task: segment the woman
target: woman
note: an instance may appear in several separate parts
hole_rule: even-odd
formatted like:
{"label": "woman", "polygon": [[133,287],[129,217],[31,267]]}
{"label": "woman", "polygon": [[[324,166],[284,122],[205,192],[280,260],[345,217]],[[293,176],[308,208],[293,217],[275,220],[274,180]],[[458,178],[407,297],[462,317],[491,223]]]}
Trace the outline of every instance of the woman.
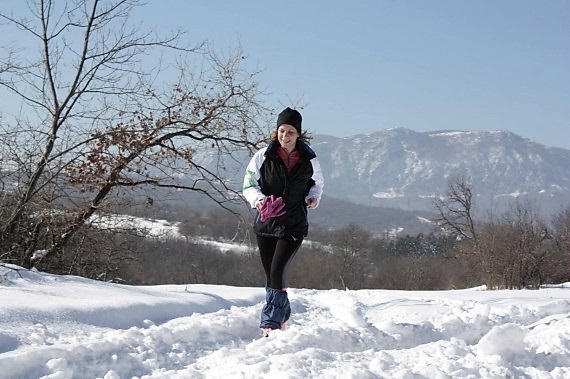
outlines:
{"label": "woman", "polygon": [[288,107],[278,115],[277,128],[271,135],[271,140],[268,146],[255,153],[247,167],[244,180],[243,194],[252,207],[259,211],[254,224],[254,229],[266,278],[266,302],[262,310],[260,327],[265,336],[271,330],[284,328],[291,312],[290,304],[287,296],[285,278],[287,268],[308,232],[307,208],[316,208],[320,201],[323,189],[323,178],[318,160],[314,151],[308,146],[305,135],[302,131],[302,116],[298,111]]}

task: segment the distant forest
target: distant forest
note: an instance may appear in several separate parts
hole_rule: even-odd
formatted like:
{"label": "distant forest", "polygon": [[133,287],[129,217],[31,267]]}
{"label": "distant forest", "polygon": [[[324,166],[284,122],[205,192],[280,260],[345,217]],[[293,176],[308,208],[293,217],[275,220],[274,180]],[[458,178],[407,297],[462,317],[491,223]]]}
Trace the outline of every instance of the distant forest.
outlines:
{"label": "distant forest", "polygon": [[[373,289],[434,290],[468,288],[484,284],[491,288],[534,288],[542,284],[570,281],[570,209],[563,210],[548,222],[540,219],[530,203],[519,205],[489,220],[475,222],[463,231],[444,227],[436,232],[411,235],[375,235],[362,227],[350,224],[333,230],[311,225],[309,235],[288,270],[288,285],[297,288],[332,289]],[[73,247],[55,257],[37,264],[38,269],[61,274],[72,274],[102,280],[137,285],[201,283],[240,286],[264,286],[264,278],[251,229],[252,215],[235,215],[223,209],[210,208],[206,211],[200,211],[188,206],[155,203],[151,206],[147,205],[130,208],[130,213],[139,217],[168,220],[179,223],[179,231],[185,238],[150,239],[138,236],[134,231],[105,230],[88,228],[74,238]],[[252,246],[245,252],[239,249],[222,252],[213,246],[196,243],[197,238]],[[454,218],[460,226],[463,221]]]}

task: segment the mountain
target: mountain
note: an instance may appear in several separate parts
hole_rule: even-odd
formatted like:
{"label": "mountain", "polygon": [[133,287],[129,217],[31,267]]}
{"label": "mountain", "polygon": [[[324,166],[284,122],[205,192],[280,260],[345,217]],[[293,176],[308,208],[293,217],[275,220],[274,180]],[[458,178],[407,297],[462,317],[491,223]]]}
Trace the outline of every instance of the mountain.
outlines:
{"label": "mountain", "polygon": [[[433,198],[446,195],[449,178],[462,175],[470,180],[477,211],[501,210],[515,199],[531,199],[544,215],[548,216],[570,206],[570,150],[545,146],[507,131],[441,131],[417,132],[404,128],[394,128],[341,138],[328,135],[314,134],[311,145],[317,153],[325,179],[324,199],[320,208],[310,212],[311,222],[330,230],[352,224],[364,227],[375,233],[392,233],[396,231],[413,234],[433,230],[433,225],[426,221],[434,217]],[[244,171],[250,157],[250,152],[242,151],[232,158],[219,155],[216,147],[198,149],[193,157],[197,163],[227,180],[229,185],[241,190]],[[159,199],[177,200],[201,209],[207,209],[212,203],[192,194],[172,193],[165,194],[154,188],[153,196]],[[193,177],[177,178],[191,186],[196,184]],[[246,212],[247,208],[240,204],[236,209]]]}
{"label": "mountain", "polygon": [[[541,212],[548,215],[570,205],[570,150],[542,145],[507,131],[441,131],[417,132],[404,128],[393,128],[366,134],[361,134],[342,138],[326,135],[314,135],[311,145],[317,153],[325,179],[325,197],[321,207],[311,213],[311,221],[323,227],[332,228],[353,224],[364,226],[376,232],[389,232],[400,229],[408,233],[431,230],[433,226],[425,221],[434,215],[433,198],[445,195],[450,177],[463,175],[470,180],[476,208],[483,212],[491,208],[505,207],[515,199],[529,199],[535,202]],[[222,159],[213,151],[197,151],[201,163],[208,167],[213,167],[215,163],[223,162],[225,167],[224,175],[233,182],[237,189],[241,187],[245,166],[249,160],[249,154],[244,152],[242,157],[235,160]]]}
{"label": "mountain", "polygon": [[458,175],[465,175],[472,182],[472,190],[480,203],[488,205],[505,198],[528,197],[534,199],[549,212],[570,203],[570,150],[548,147],[506,131],[447,131],[417,132],[403,128],[394,128],[371,133],[342,138],[315,134],[312,145],[318,154],[325,177],[326,192],[328,196],[366,205],[380,205],[411,209],[429,210],[434,197],[444,195],[447,189],[448,179]]}

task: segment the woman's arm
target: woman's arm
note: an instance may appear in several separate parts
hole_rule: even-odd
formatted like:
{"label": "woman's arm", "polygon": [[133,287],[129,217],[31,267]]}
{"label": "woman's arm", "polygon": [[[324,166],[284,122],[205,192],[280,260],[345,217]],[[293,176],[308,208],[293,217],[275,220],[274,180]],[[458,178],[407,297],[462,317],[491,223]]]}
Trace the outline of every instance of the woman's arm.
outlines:
{"label": "woman's arm", "polygon": [[305,200],[309,208],[316,208],[319,204],[320,200],[322,196],[324,185],[324,178],[321,170],[320,163],[316,157],[311,160],[313,168],[313,173],[312,178],[315,183],[309,190],[309,192]]}
{"label": "woman's arm", "polygon": [[266,149],[265,147],[254,154],[249,163],[246,169],[244,179],[242,193],[252,208],[256,208],[266,197],[262,192],[259,184],[259,180],[261,176],[260,169],[265,158],[264,154]]}

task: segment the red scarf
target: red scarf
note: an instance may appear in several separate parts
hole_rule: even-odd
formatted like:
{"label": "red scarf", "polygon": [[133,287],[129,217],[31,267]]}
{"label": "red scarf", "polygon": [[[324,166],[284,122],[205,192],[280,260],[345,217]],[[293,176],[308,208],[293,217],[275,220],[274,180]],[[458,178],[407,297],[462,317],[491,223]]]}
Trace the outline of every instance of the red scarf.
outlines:
{"label": "red scarf", "polygon": [[300,156],[297,150],[295,150],[290,153],[285,149],[283,147],[279,147],[278,152],[277,150],[278,155],[282,160],[286,167],[288,175],[289,174],[290,174],[292,169],[297,162],[299,161],[300,157]]}

